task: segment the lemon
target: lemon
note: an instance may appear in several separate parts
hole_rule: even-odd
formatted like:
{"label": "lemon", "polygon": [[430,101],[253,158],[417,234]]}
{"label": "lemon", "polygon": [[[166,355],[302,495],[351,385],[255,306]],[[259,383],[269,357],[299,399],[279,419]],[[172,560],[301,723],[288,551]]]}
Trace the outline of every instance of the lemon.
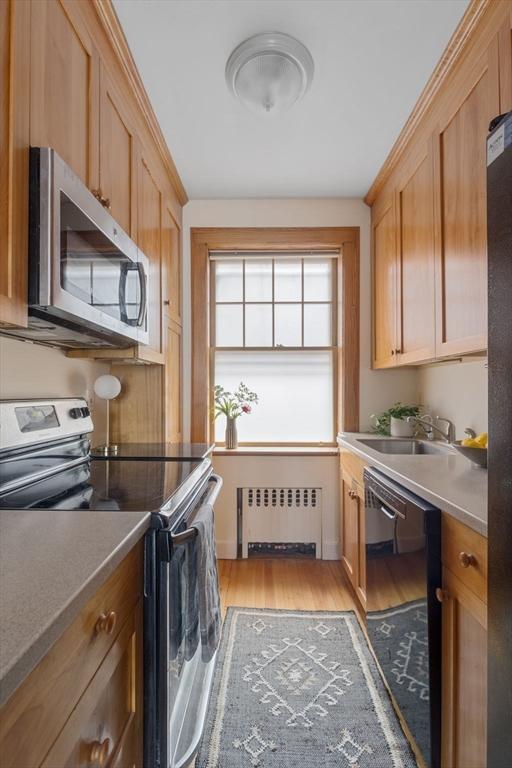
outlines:
{"label": "lemon", "polygon": [[485,448],[487,447],[488,441],[488,437],[487,433],[480,433],[474,440],[474,442],[478,444],[478,447]]}
{"label": "lemon", "polygon": [[476,438],[465,438],[461,443],[462,446],[467,447],[482,449],[485,449],[486,446],[483,445],[479,442],[478,442]]}

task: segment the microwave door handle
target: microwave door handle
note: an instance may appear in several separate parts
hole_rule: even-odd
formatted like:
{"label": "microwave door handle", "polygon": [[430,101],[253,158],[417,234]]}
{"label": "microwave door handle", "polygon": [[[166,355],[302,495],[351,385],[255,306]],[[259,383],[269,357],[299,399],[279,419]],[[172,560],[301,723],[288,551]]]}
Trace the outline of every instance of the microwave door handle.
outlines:
{"label": "microwave door handle", "polygon": [[139,327],[143,326],[147,308],[147,297],[146,276],[143,263],[141,262],[137,262],[136,265],[139,277],[141,293],[141,298],[138,317],[136,323]]}
{"label": "microwave door handle", "polygon": [[128,267],[129,265],[124,262],[121,265],[121,272],[119,284],[119,295],[120,317],[121,321],[124,323],[130,324],[130,321],[127,316],[126,305],[126,286]]}

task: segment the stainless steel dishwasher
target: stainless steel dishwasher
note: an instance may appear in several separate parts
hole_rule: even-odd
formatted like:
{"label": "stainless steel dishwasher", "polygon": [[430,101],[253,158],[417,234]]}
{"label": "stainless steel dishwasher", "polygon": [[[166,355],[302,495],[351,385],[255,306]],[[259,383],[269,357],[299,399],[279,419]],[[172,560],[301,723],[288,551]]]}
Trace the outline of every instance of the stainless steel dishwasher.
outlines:
{"label": "stainless steel dishwasher", "polygon": [[367,631],[374,652],[395,705],[399,710],[428,768],[440,768],[441,686],[441,607],[434,592],[441,584],[441,511],[372,467],[364,470],[365,498],[365,541],[366,555]]}

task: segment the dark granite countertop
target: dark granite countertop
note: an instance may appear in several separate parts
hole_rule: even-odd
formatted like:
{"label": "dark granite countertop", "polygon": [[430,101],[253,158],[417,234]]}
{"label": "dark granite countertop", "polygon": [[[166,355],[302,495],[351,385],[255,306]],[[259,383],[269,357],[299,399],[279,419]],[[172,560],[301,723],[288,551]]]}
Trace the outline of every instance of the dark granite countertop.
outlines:
{"label": "dark granite countertop", "polygon": [[161,442],[157,443],[119,443],[117,452],[106,455],[102,452],[97,447],[92,449],[91,454],[94,458],[102,459],[117,460],[127,459],[134,460],[156,460],[187,461],[206,458],[213,450],[215,444],[193,443],[170,443]]}

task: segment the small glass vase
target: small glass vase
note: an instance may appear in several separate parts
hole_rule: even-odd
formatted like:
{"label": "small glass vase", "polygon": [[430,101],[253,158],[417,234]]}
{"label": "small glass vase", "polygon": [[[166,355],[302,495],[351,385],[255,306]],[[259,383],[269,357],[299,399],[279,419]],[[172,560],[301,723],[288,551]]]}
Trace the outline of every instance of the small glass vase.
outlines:
{"label": "small glass vase", "polygon": [[236,418],[227,417],[225,437],[225,445],[226,449],[231,450],[235,450],[238,446],[238,436],[237,431]]}

